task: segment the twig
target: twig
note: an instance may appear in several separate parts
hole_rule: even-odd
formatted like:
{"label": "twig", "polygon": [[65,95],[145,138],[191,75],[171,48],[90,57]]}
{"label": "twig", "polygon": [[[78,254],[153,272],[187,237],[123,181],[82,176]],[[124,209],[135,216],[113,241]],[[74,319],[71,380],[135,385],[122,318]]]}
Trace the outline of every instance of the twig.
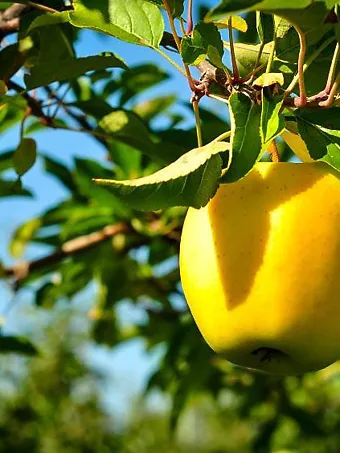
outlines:
{"label": "twig", "polygon": [[10,34],[14,33],[18,31],[20,27],[20,21],[22,16],[31,10],[31,6],[15,3],[2,12],[0,14],[0,41],[6,36]]}
{"label": "twig", "polygon": [[188,5],[187,10],[188,8],[187,21],[187,30],[186,32],[189,36],[192,32],[193,28],[193,17],[192,13],[193,7],[193,0],[188,0]]}
{"label": "twig", "polygon": [[106,226],[102,230],[85,235],[66,242],[62,245],[61,249],[51,254],[33,261],[23,262],[12,267],[4,268],[4,275],[7,277],[14,277],[17,282],[24,279],[33,271],[56,263],[69,256],[74,255],[87,250],[104,241],[118,234],[125,233],[132,230],[128,223],[120,223]]}
{"label": "twig", "polygon": [[229,16],[228,22],[229,42],[233,72],[233,77],[234,81],[238,81],[240,77],[238,68],[237,63],[235,52],[233,37],[232,20],[232,16]]}
{"label": "twig", "polygon": [[45,12],[54,13],[58,12],[58,10],[56,10],[50,7],[40,4],[31,1],[27,1],[27,3],[28,5],[33,7],[34,8]]}
{"label": "twig", "polygon": [[198,147],[202,147],[203,145],[202,137],[201,122],[199,112],[199,100],[195,99],[192,102],[196,125],[197,141]]}
{"label": "twig", "polygon": [[324,90],[326,94],[329,94],[332,88],[333,83],[336,71],[337,65],[340,55],[340,46],[339,42],[337,42],[333,55],[333,56],[331,64],[329,71],[327,82]]}
{"label": "twig", "polygon": [[[181,41],[178,35],[172,15],[168,0],[163,0],[163,4],[166,10],[169,21],[170,27],[179,53],[180,53],[181,45]],[[191,91],[195,92],[196,90],[195,84],[190,71],[188,64],[184,63],[183,62],[184,66],[186,75]]]}

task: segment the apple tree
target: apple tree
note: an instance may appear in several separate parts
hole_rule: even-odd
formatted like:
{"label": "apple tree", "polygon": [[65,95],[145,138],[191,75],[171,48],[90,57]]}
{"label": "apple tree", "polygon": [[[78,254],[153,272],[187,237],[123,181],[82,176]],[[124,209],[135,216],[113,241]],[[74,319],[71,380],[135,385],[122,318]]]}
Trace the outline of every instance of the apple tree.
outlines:
{"label": "apple tree", "polygon": [[[33,291],[32,302],[38,310],[52,310],[60,300],[70,300],[88,287],[94,288],[93,303],[89,315],[93,340],[112,347],[136,337],[144,338],[147,351],[162,344],[164,356],[146,386],[146,393],[156,388],[172,397],[171,428],[175,428],[181,414],[191,397],[198,393],[207,393],[217,400],[227,391],[233,396],[238,416],[258,423],[252,431],[250,451],[267,451],[273,441],[281,448],[288,446],[278,434],[290,423],[296,423],[296,437],[332,437],[339,425],[338,402],[310,396],[305,388],[334,377],[336,372],[291,380],[258,374],[235,367],[213,352],[203,340],[188,310],[180,283],[178,257],[182,226],[187,208],[205,207],[221,185],[244,179],[258,161],[323,161],[333,173],[340,170],[340,8],[337,1],[227,0],[205,2],[196,0],[55,0],[35,2],[23,0],[17,3],[0,1],[0,130],[3,135],[10,130],[17,132],[17,145],[9,150],[4,141],[0,148],[0,196],[4,198],[34,197],[34,187],[27,187],[25,179],[33,167],[41,163],[44,173],[57,180],[68,194],[62,201],[55,203],[52,196],[48,208],[27,220],[14,231],[8,245],[16,263],[1,262],[1,279],[16,294],[29,287]],[[47,155],[39,145],[39,133],[48,131],[52,141],[60,129],[76,135],[86,134],[105,151],[106,159],[74,156],[71,148],[57,155]],[[12,334],[4,325],[0,340],[0,352],[39,353],[39,346]],[[76,53],[79,39],[95,35],[103,36],[101,53],[93,55]],[[143,318],[126,327],[119,318],[119,308],[126,299],[143,312]],[[181,76],[185,82],[186,97],[173,86],[173,93],[161,93],[157,89],[164,81]],[[36,244],[48,252],[28,261],[25,257],[26,245]],[[139,64],[131,64],[129,51],[118,55],[121,41],[139,53]],[[150,54],[163,59],[167,70],[150,61]],[[272,408],[261,413],[263,406]]]}

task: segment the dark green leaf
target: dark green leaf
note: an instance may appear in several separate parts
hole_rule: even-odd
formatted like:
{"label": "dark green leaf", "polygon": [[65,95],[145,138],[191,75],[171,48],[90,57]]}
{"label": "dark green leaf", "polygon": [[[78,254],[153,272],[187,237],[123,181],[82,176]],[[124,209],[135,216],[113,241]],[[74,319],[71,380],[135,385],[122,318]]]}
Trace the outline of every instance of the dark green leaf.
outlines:
{"label": "dark green leaf", "polygon": [[199,64],[207,55],[208,57],[210,52],[215,60],[215,54],[221,59],[224,51],[222,39],[220,33],[217,28],[213,23],[208,23],[201,21],[195,26],[192,37],[186,36],[182,39],[181,48],[181,55],[185,63],[190,64]]}
{"label": "dark green leaf", "polygon": [[231,125],[231,151],[232,157],[230,167],[221,179],[221,182],[233,182],[245,176],[252,168],[259,158],[262,148],[260,132],[261,107],[255,104],[246,96],[240,93],[234,93],[229,100],[229,106]]}
{"label": "dark green leaf", "polygon": [[47,283],[42,284],[37,290],[35,294],[35,304],[38,306],[46,308],[52,308],[57,300],[59,295],[60,295],[60,289],[54,283],[50,282],[45,282]]}
{"label": "dark green leaf", "polygon": [[11,181],[13,180],[0,180],[0,197],[19,196],[26,196],[30,197],[32,196],[31,192],[26,189],[23,189],[22,186],[21,181],[17,180]]}
{"label": "dark green leaf", "polygon": [[169,75],[165,71],[153,64],[142,64],[128,69],[127,71],[122,73],[120,80],[118,82],[120,86],[121,93],[120,100],[120,104],[122,105],[139,93],[144,91],[168,79]]}
{"label": "dark green leaf", "polygon": [[14,353],[28,355],[36,355],[38,351],[32,343],[28,340],[22,337],[6,336],[0,334],[0,353]]}
{"label": "dark green leaf", "polygon": [[36,148],[36,143],[34,139],[28,138],[24,138],[21,142],[18,147],[14,153],[13,158],[13,165],[15,170],[19,176],[24,175],[34,164],[36,160],[37,155]]}
{"label": "dark green leaf", "polygon": [[340,172],[340,131],[331,129],[328,129],[316,124],[314,124],[304,119],[297,117],[298,130],[308,149],[310,156],[315,160],[320,160],[325,162]]}
{"label": "dark green leaf", "polygon": [[11,168],[13,168],[13,157],[14,151],[8,151],[1,154],[0,155],[0,173]]}
{"label": "dark green leaf", "polygon": [[259,37],[261,43],[265,44],[270,42],[273,41],[274,37],[274,19],[272,15],[263,13],[258,11],[256,13],[256,26]]}
{"label": "dark green leaf", "polygon": [[59,162],[49,157],[45,156],[44,158],[45,170],[52,175],[57,178],[59,182],[60,182],[72,193],[76,193],[76,185],[74,182],[72,174],[68,168]]}
{"label": "dark green leaf", "polygon": [[173,163],[152,175],[135,180],[120,181],[114,180],[95,180],[96,183],[107,186],[124,201],[135,208],[145,210],[155,210],[173,206],[192,206],[198,208],[204,206],[216,192],[218,185],[218,181],[221,171],[222,162],[219,153],[227,151],[229,147],[228,143],[220,142],[216,142],[190,151]]}
{"label": "dark green leaf", "polygon": [[26,85],[29,90],[42,86],[47,85],[53,82],[58,81],[68,80],[79,77],[89,71],[97,70],[111,67],[122,68],[126,68],[125,64],[119,57],[112,55],[106,56],[102,55],[79,58],[70,58],[61,62],[57,59],[54,63],[48,62],[42,62],[32,67],[30,75],[25,75],[25,81]]}

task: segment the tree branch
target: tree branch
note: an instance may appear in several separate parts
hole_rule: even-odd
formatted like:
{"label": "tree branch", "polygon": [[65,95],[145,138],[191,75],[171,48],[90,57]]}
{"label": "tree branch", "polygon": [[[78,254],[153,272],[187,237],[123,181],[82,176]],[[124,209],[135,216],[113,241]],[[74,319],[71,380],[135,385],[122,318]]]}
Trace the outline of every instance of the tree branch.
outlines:
{"label": "tree branch", "polygon": [[6,36],[13,33],[17,32],[19,30],[21,17],[27,13],[32,9],[29,5],[25,5],[17,3],[15,3],[2,12],[0,12],[0,41]]}
{"label": "tree branch", "polygon": [[[125,222],[120,222],[115,224],[105,226],[104,228],[98,231],[72,239],[64,243],[60,249],[48,255],[38,259],[30,261],[22,262],[13,266],[4,268],[3,275],[8,278],[14,278],[16,286],[20,281],[24,279],[32,272],[57,263],[66,258],[88,250],[109,239],[119,234],[126,233],[131,233],[135,231],[129,223]],[[181,233],[180,229],[174,229],[167,232],[164,236],[170,243],[179,244]],[[133,244],[133,248],[141,245],[145,245],[146,241],[144,239],[142,242]]]}
{"label": "tree branch", "polygon": [[53,253],[44,257],[34,260],[20,263],[4,269],[4,275],[7,277],[14,277],[15,281],[17,282],[27,277],[32,271],[43,268],[52,264],[54,264],[69,256],[72,256],[89,249],[109,239],[118,234],[125,233],[132,231],[131,225],[121,222],[115,224],[106,226],[101,230],[73,239],[64,243],[60,249]]}

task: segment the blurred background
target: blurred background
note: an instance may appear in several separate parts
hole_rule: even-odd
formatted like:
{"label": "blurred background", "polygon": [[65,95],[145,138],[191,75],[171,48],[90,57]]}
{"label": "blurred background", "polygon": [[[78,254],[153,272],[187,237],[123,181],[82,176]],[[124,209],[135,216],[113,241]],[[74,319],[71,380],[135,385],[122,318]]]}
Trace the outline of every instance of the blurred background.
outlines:
{"label": "blurred background", "polygon": [[[126,208],[103,188],[92,188],[92,176],[127,178],[148,174],[160,165],[141,153],[139,145],[121,138],[103,142],[90,132],[112,108],[135,112],[146,126],[154,143],[179,155],[195,146],[194,120],[189,102],[190,94],[186,81],[159,55],[148,49],[130,45],[89,30],[73,31],[65,27],[64,32],[79,57],[113,51],[125,60],[131,71],[97,71],[70,82],[50,85],[67,106],[58,110],[58,120],[69,126],[54,130],[44,127],[34,118],[25,121],[25,133],[37,141],[39,158],[22,180],[24,189],[32,193],[32,197],[0,194],[0,259],[6,268],[51,255],[65,242],[98,230],[108,224],[132,219],[135,235],[121,234],[87,252],[55,261],[39,268],[26,278],[0,280],[0,312],[3,336],[25,336],[39,351],[39,355],[25,356],[9,353],[0,355],[0,453],[33,453],[152,452],[177,453],[266,453],[338,453],[340,449],[340,366],[336,364],[323,371],[299,377],[281,378],[254,373],[237,368],[213,354],[203,341],[188,312],[179,282],[178,267],[178,237],[185,210],[172,208],[155,219]],[[23,112],[11,104],[6,114],[1,116],[0,172],[4,181],[13,181],[16,175],[7,160],[18,144]],[[229,128],[226,105],[204,98],[201,108],[204,138],[208,141]],[[40,88],[33,94],[45,102],[46,112],[54,111],[56,104],[52,94]],[[78,127],[85,115],[88,121],[88,133],[65,130]],[[195,13],[196,19],[216,2],[206,0]],[[17,35],[8,35],[2,41],[2,49],[16,42]],[[12,79],[22,87],[25,70],[21,69]],[[291,158],[291,151],[281,143],[281,160]],[[249,32],[242,38],[255,43],[256,34]],[[255,24],[251,14],[247,18],[248,24]],[[7,95],[17,96],[11,89]]]}

